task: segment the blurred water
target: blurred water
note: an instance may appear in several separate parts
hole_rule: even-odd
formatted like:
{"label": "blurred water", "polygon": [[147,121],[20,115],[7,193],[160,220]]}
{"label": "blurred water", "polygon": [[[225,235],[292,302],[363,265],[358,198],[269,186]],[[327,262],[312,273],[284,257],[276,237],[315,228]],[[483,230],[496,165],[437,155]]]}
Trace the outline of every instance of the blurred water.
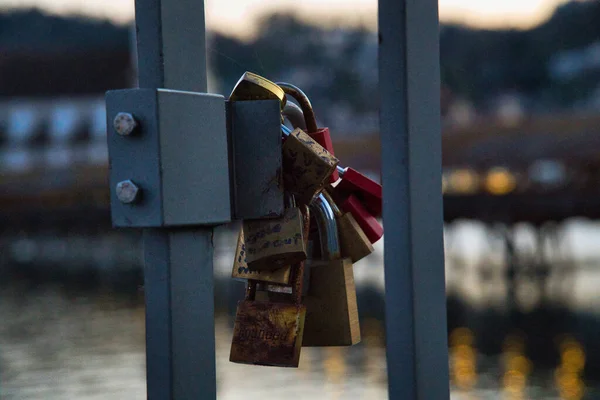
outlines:
{"label": "blurred water", "polygon": [[[145,399],[144,315],[142,291],[121,295],[102,290],[72,290],[59,283],[36,285],[16,281],[0,288],[0,399]],[[295,399],[375,399],[387,397],[387,383],[382,321],[368,315],[361,319],[363,339],[360,345],[349,348],[303,348],[299,369],[256,367],[234,364],[228,361],[231,336],[231,318],[221,312],[216,319],[216,355],[218,394],[223,399],[286,398]],[[460,327],[450,334],[450,365],[453,399],[596,399],[600,397],[592,382],[586,384],[582,371],[586,361],[585,347],[573,340],[557,343],[562,349],[560,365],[552,367],[534,365],[526,356],[526,344],[507,336],[502,354],[496,357],[485,356],[477,351],[472,330]],[[473,231],[459,240],[447,240],[447,281],[449,290],[462,293],[465,302],[477,307],[502,305],[506,289],[501,267],[494,267],[491,276],[474,267],[481,255],[476,252],[463,259],[457,256],[464,240],[469,250],[493,256],[496,251],[486,252],[486,245],[475,243],[482,238]],[[574,273],[575,278],[569,280],[572,306],[592,309],[599,303],[593,287],[598,275],[596,267]],[[371,288],[379,293],[383,286],[383,250],[380,242],[375,254],[355,266],[355,275],[359,289]],[[228,280],[235,237],[230,233],[222,233],[215,237],[215,276],[218,283]],[[366,309],[369,302],[359,296],[359,308]],[[556,281],[565,275],[559,269]],[[431,379],[437,379],[433,370]]]}
{"label": "blurred water", "polygon": [[[3,320],[0,330],[0,358],[2,399],[145,399],[144,312],[142,304],[134,305],[128,300],[99,295],[91,297],[69,296],[57,288],[48,288],[24,292],[18,288],[3,291],[0,310]],[[299,369],[256,367],[234,364],[228,361],[231,336],[230,321],[227,316],[219,316],[216,321],[216,355],[219,399],[247,398],[382,398],[386,396],[384,351],[380,344],[381,326],[375,321],[365,321],[366,333],[364,345],[348,349],[338,348],[304,348]]]}
{"label": "blurred water", "polygon": [[[17,287],[2,290],[0,310],[3,320],[0,330],[0,378],[2,399],[145,399],[144,312],[142,304],[132,304],[131,300],[99,294],[90,297],[69,295],[57,287],[47,287],[32,291]],[[372,319],[362,320],[363,340],[360,345],[349,348],[303,348],[299,369],[256,367],[234,364],[228,361],[231,336],[230,320],[225,316],[219,316],[216,321],[216,361],[219,399],[263,399],[267,398],[310,399],[378,399],[387,397],[385,355],[382,340],[382,323]],[[505,399],[505,389],[499,387],[497,376],[503,374],[498,361],[477,355],[474,366],[479,383],[471,385],[461,381],[454,385],[453,399]],[[552,380],[545,379],[542,385],[525,385],[520,389],[525,398],[558,398],[556,390],[542,386]],[[459,351],[452,354],[454,364],[464,362]]]}

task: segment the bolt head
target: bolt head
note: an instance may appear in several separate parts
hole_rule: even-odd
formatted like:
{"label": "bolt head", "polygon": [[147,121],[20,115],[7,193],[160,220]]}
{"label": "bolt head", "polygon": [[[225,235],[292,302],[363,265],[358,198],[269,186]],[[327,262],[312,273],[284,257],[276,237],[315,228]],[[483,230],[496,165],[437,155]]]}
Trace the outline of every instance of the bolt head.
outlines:
{"label": "bolt head", "polygon": [[131,135],[138,125],[137,121],[135,119],[131,113],[121,112],[116,115],[113,121],[113,125],[115,130],[119,135],[123,136],[127,136]]}
{"label": "bolt head", "polygon": [[116,193],[117,197],[122,203],[129,204],[134,202],[138,199],[139,195],[140,189],[137,185],[130,180],[120,181],[116,186]]}

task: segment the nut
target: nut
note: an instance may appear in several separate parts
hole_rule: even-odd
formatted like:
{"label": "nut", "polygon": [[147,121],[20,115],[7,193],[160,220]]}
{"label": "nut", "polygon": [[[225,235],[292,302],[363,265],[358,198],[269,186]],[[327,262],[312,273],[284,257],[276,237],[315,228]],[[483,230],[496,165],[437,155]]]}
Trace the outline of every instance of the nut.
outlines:
{"label": "nut", "polygon": [[140,188],[134,183],[130,180],[120,181],[116,186],[116,193],[117,197],[122,203],[129,204],[135,202],[139,196]]}
{"label": "nut", "polygon": [[116,115],[113,121],[113,125],[115,130],[119,135],[123,136],[127,136],[131,135],[138,125],[137,121],[135,119],[131,113],[121,112]]}

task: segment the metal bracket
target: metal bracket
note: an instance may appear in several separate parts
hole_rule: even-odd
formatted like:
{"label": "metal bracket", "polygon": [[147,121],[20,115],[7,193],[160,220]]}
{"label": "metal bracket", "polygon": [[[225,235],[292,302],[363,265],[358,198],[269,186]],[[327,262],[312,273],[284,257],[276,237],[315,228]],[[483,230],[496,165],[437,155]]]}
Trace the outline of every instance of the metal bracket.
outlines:
{"label": "metal bracket", "polygon": [[281,112],[279,100],[254,100],[252,101],[243,101],[227,102],[227,110],[232,147],[233,170],[234,215],[235,219],[255,219],[282,216],[284,209],[282,170]]}
{"label": "metal bracket", "polygon": [[128,89],[111,91],[106,94],[112,220],[114,227],[149,227],[223,224],[232,220],[278,216],[283,213],[283,188],[281,182],[281,143],[279,103],[275,101],[252,101],[227,104],[221,95],[160,89]]}

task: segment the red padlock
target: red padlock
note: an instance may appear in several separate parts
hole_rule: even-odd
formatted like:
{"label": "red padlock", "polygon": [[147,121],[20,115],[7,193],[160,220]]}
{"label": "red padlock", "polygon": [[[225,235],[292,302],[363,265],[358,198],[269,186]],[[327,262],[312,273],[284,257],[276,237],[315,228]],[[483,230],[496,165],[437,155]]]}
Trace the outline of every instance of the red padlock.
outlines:
{"label": "red padlock", "polygon": [[345,212],[351,213],[370,241],[373,243],[377,242],[383,235],[384,231],[382,226],[372,214],[366,209],[358,198],[351,194],[340,204],[340,208]]}
{"label": "red padlock", "polygon": [[[330,153],[335,156],[329,129],[327,128],[319,128],[313,132],[308,132],[308,135],[324,148]],[[339,178],[339,174],[336,169],[331,176],[330,182],[336,182]]]}
{"label": "red padlock", "polygon": [[338,167],[338,170],[343,179],[336,186],[336,191],[343,193],[352,194],[360,199],[368,211],[375,217],[381,217],[382,211],[382,186],[378,183],[369,178],[357,171],[351,168],[344,168]]}

